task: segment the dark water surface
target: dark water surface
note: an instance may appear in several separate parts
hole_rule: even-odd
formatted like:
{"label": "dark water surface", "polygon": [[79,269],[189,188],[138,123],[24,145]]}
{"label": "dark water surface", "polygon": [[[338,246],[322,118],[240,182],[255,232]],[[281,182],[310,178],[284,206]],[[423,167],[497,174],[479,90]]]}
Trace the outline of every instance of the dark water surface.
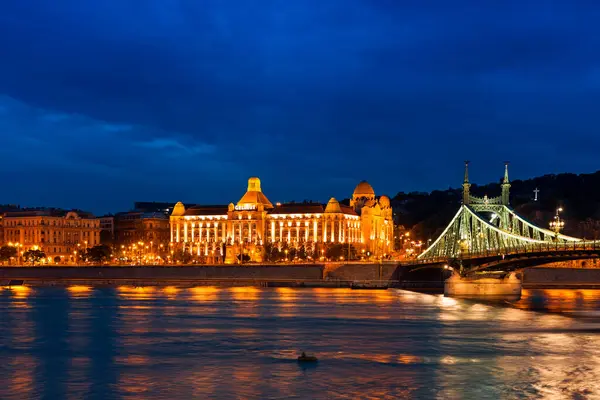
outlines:
{"label": "dark water surface", "polygon": [[[378,291],[341,289],[173,288],[20,287],[0,290],[0,399],[395,399],[399,398],[438,399],[506,399],[519,398],[570,399],[598,398],[600,394],[600,337],[590,323],[552,313],[585,309],[598,309],[600,290],[526,291],[515,307],[484,304],[398,290]],[[302,367],[294,360],[302,349],[319,356],[320,362],[315,367]],[[543,308],[551,313],[533,312],[530,308]]]}

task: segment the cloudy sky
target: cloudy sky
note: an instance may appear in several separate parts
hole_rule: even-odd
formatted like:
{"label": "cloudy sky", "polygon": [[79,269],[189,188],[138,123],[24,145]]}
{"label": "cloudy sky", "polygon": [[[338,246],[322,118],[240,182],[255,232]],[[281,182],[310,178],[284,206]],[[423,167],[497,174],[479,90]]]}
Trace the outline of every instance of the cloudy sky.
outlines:
{"label": "cloudy sky", "polygon": [[600,121],[600,3],[589,1],[519,1],[285,0],[3,0],[0,9],[0,202],[81,208],[97,212],[128,210],[134,200],[183,201],[211,204],[234,202],[243,194],[248,176],[259,176],[270,201],[347,198],[361,178],[370,181],[378,194],[459,186],[463,159],[472,160],[472,180],[484,183],[501,177],[503,160],[510,160],[513,179],[565,171],[592,172],[599,169]]}

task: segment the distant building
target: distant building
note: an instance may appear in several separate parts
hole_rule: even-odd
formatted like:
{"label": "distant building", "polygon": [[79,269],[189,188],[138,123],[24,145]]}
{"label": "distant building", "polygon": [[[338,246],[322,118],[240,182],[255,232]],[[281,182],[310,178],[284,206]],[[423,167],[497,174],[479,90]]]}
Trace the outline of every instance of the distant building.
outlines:
{"label": "distant building", "polygon": [[7,212],[11,212],[20,210],[20,206],[19,205],[7,204],[2,204],[4,205],[0,205],[0,245],[4,245],[4,231],[3,227],[4,223],[4,214]]}
{"label": "distant building", "polygon": [[113,243],[114,239],[115,232],[114,227],[114,215],[110,214],[97,217],[100,221],[101,239],[101,243],[109,245]]}
{"label": "distant building", "polygon": [[166,215],[170,215],[176,203],[166,202],[134,202],[134,211],[137,211],[145,213],[163,213]]}
{"label": "distant building", "polygon": [[182,203],[176,203],[170,218],[170,238],[174,248],[187,250],[193,255],[207,257],[215,261],[235,262],[236,254],[245,253],[254,261],[262,260],[265,244],[270,243],[276,246],[302,247],[318,255],[325,246],[332,244],[349,244],[377,256],[389,255],[393,249],[393,230],[392,211],[389,198],[385,196],[376,197],[373,188],[365,181],[359,183],[354,192],[349,205],[340,204],[335,198],[331,198],[327,204],[313,203],[304,203],[272,204],[262,192],[260,179],[254,177],[249,179],[247,191],[236,204],[213,206],[193,206],[187,207]]}
{"label": "distant building", "polygon": [[170,239],[169,230],[169,217],[162,212],[151,212],[131,211],[118,213],[114,217],[114,242],[117,247],[126,246],[140,242],[146,243],[150,246],[157,246],[157,249],[161,244],[166,248]]}
{"label": "distant building", "polygon": [[30,209],[19,209],[2,213],[3,244],[17,245],[22,252],[35,248],[41,249],[52,262],[55,257],[60,257],[63,262],[76,260],[78,251],[87,247],[92,247],[100,243],[100,221],[90,213],[77,210],[48,209],[44,208],[34,208]]}

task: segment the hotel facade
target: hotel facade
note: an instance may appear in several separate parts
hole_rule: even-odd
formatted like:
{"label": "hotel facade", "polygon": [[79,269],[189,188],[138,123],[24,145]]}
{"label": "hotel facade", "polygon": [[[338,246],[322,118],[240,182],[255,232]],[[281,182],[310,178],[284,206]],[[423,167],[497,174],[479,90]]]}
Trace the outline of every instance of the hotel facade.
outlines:
{"label": "hotel facade", "polygon": [[43,251],[50,262],[56,260],[60,262],[69,262],[77,260],[77,254],[83,249],[100,245],[100,220],[89,213],[76,210],[42,209],[19,209],[3,213],[0,217],[0,227],[2,231],[2,245],[8,245],[17,247],[20,255],[29,249],[39,249]]}
{"label": "hotel facade", "polygon": [[302,203],[272,204],[262,191],[260,179],[253,177],[248,180],[247,191],[236,204],[209,206],[195,205],[186,207],[182,202],[176,204],[170,217],[170,232],[172,252],[182,251],[217,262],[233,263],[237,261],[240,254],[247,255],[252,261],[261,262],[264,258],[266,245],[278,247],[297,248],[303,247],[315,254],[333,244],[347,244],[364,253],[379,257],[390,255],[393,250],[393,214],[388,196],[376,196],[372,187],[365,181],[358,183],[348,205],[340,204],[334,197],[326,204],[308,202]]}

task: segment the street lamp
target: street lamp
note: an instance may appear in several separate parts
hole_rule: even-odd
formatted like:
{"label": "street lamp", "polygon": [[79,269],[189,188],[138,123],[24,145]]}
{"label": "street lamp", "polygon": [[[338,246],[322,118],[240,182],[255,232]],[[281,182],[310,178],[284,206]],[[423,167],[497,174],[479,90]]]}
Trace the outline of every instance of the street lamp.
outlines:
{"label": "street lamp", "polygon": [[560,219],[560,214],[563,210],[560,206],[556,211],[555,215],[553,219],[550,223],[550,227],[555,233],[557,237],[562,229],[564,228],[565,224],[564,220]]}

